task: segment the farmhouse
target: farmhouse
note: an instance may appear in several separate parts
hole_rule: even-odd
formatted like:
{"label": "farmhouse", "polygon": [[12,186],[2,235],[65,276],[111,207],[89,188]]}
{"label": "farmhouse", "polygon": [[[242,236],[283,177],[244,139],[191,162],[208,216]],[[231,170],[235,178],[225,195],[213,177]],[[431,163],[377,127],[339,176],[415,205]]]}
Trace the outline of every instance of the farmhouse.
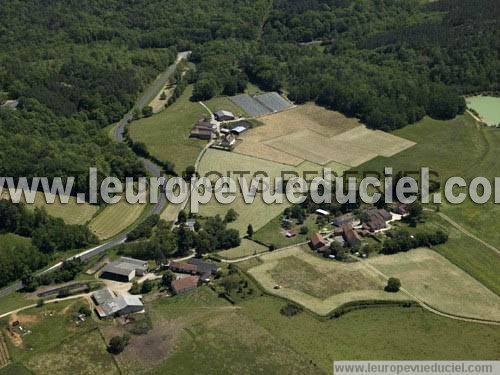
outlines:
{"label": "farmhouse", "polygon": [[108,279],[116,281],[125,282],[129,282],[137,276],[142,276],[147,272],[148,268],[148,264],[144,261],[126,257],[122,257],[118,260],[110,263],[104,267],[100,277],[104,279]]}
{"label": "farmhouse", "polygon": [[190,133],[190,137],[192,138],[196,138],[204,140],[208,140],[212,138],[212,133],[216,128],[217,126],[212,120],[203,118],[198,121],[192,129]]}
{"label": "farmhouse", "polygon": [[172,282],[171,287],[174,293],[178,295],[197,288],[199,283],[199,277],[197,276],[189,276],[181,278],[180,278]]}
{"label": "farmhouse", "polygon": [[214,263],[204,261],[204,260],[196,258],[192,258],[188,260],[188,264],[195,265],[197,268],[197,272],[201,274],[209,273],[209,274],[213,275],[217,275],[220,271],[221,269],[219,265]]}
{"label": "farmhouse", "polygon": [[144,310],[144,306],[139,297],[128,294],[116,296],[110,289],[106,288],[98,291],[92,294],[92,298],[96,306],[95,310],[101,319],[116,316],[120,316],[140,312]]}
{"label": "farmhouse", "polygon": [[319,249],[328,245],[327,241],[318,233],[314,233],[316,234],[313,234],[310,241],[313,248],[315,249]]}
{"label": "farmhouse", "polygon": [[230,121],[235,119],[235,115],[232,112],[223,110],[220,110],[215,113],[215,118],[219,121]]}
{"label": "farmhouse", "polygon": [[343,235],[343,237],[345,241],[349,247],[356,247],[360,245],[361,241],[358,235],[354,230],[352,226],[348,224],[344,224],[342,227]]}
{"label": "farmhouse", "polygon": [[191,274],[194,275],[198,272],[198,269],[196,265],[185,262],[179,262],[171,261],[169,265],[169,269],[174,272],[185,273]]}
{"label": "farmhouse", "polygon": [[193,258],[185,262],[170,262],[169,268],[174,272],[185,273],[193,275],[201,275],[201,280],[205,282],[209,282],[211,277],[216,275],[220,272],[220,268],[217,264],[204,261],[201,259]]}
{"label": "farmhouse", "polygon": [[367,230],[371,232],[375,232],[380,230],[386,228],[387,226],[386,222],[391,220],[393,215],[384,209],[370,209],[365,211],[364,211],[362,215],[363,229]]}

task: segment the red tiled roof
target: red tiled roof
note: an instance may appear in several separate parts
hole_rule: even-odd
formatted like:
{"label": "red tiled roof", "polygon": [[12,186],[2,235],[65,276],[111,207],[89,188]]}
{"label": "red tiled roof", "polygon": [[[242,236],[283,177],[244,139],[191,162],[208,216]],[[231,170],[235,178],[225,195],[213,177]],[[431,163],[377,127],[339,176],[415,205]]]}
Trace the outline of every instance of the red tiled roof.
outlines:
{"label": "red tiled roof", "polygon": [[171,286],[175,293],[179,293],[196,288],[198,286],[199,278],[198,276],[188,276],[173,281],[171,285]]}
{"label": "red tiled roof", "polygon": [[194,273],[195,273],[199,270],[195,264],[192,264],[184,262],[177,262],[173,261],[169,263],[169,268],[173,270],[177,270],[181,272]]}
{"label": "red tiled roof", "polygon": [[325,245],[326,243],[324,239],[319,233],[314,233],[311,238],[311,242],[314,247],[321,246]]}

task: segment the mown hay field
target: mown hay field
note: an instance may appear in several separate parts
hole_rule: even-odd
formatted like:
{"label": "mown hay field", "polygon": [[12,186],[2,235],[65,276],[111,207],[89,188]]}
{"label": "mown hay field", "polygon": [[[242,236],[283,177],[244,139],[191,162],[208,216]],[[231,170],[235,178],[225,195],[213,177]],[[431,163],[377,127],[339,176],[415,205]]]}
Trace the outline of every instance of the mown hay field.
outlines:
{"label": "mown hay field", "polygon": [[[217,176],[210,172],[218,172],[225,176],[228,175],[236,180],[237,172],[246,172],[248,182],[255,173],[260,177],[264,172],[273,180],[285,173],[284,178],[293,176],[290,173],[297,173],[302,177],[307,170],[307,179],[311,179],[316,175],[320,175],[323,171],[323,167],[309,162],[305,162],[296,167],[244,155],[211,149],[208,149],[201,161],[199,171],[201,176],[210,176],[213,181]],[[266,204],[262,198],[262,194],[257,194],[253,203],[249,204],[245,203],[242,193],[240,192],[235,195],[235,201],[228,205],[217,202],[213,197],[208,204],[200,206],[199,213],[204,216],[213,216],[217,214],[224,216],[229,209],[232,208],[239,214],[239,218],[228,226],[239,230],[242,235],[246,232],[247,227],[250,223],[256,231],[274,218],[286,208],[291,205],[284,196],[282,204]],[[343,169],[334,164],[327,165],[338,173],[342,173]]]}
{"label": "mown hay field", "polygon": [[357,119],[348,118],[337,112],[327,110],[312,103],[308,103],[286,111],[259,118],[265,125],[252,130],[241,136],[242,142],[236,147],[235,152],[247,155],[257,155],[262,158],[278,162],[296,166],[306,160],[317,164],[324,165],[333,162],[350,167],[357,166],[370,160],[379,155],[390,156],[412,146],[413,142],[383,132],[366,129]]}
{"label": "mown hay field", "polygon": [[189,138],[191,129],[200,118],[208,116],[208,112],[197,102],[191,102],[189,99],[192,93],[192,86],[188,86],[182,95],[178,98],[174,104],[157,114],[150,117],[141,119],[130,124],[129,129],[130,137],[136,142],[140,142],[144,143],[151,154],[160,160],[175,163],[175,172],[182,173],[187,166],[194,164],[198,155],[206,143],[205,141]]}
{"label": "mown hay field", "polygon": [[500,308],[500,297],[495,294],[462,270],[434,251],[427,249],[416,249],[406,252],[388,256],[382,256],[371,258],[367,262],[389,277],[396,277],[400,279],[403,288],[436,309],[448,313],[466,317],[490,320],[500,320],[499,314]]}
{"label": "mown hay field", "polygon": [[[40,208],[44,208],[48,214],[54,217],[61,218],[64,220],[66,224],[78,224],[83,225],[92,219],[98,210],[98,206],[85,203],[77,203],[76,197],[72,196],[68,197],[68,203],[66,204],[61,203],[60,197],[51,194],[47,194],[51,199],[54,198],[54,203],[51,204],[47,203],[43,192],[36,192],[34,203],[25,205],[29,209]],[[2,194],[2,198],[6,199],[10,196],[5,190]],[[25,202],[24,195],[23,195],[20,201]]]}
{"label": "mown hay field", "polygon": [[[322,259],[312,254],[307,245],[302,245],[260,256],[259,258],[263,263],[246,271],[257,280],[268,293],[294,301],[315,313],[323,316],[327,315],[333,310],[349,302],[371,300],[380,300],[399,301],[408,300],[409,297],[400,292],[392,294],[383,291],[385,283],[383,279],[374,272],[363,266],[360,262],[352,263],[344,263]],[[279,285],[278,289],[274,288]]]}
{"label": "mown hay field", "polygon": [[[126,229],[137,221],[149,206],[148,204],[131,204],[126,201],[125,196],[123,196],[119,203],[106,206],[89,224],[90,230],[101,240],[108,239],[117,235]],[[141,194],[147,195],[147,191],[145,191]]]}

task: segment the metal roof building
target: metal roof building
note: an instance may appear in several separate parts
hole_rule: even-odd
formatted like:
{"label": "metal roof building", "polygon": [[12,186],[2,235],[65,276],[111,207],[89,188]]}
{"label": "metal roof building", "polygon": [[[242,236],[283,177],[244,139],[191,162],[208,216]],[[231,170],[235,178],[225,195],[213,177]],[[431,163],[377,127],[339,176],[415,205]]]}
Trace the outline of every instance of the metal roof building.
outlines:
{"label": "metal roof building", "polygon": [[144,305],[138,296],[127,294],[115,296],[110,289],[105,288],[95,292],[92,296],[96,305],[96,312],[100,318],[104,318],[116,316],[120,316],[143,311],[144,309]]}

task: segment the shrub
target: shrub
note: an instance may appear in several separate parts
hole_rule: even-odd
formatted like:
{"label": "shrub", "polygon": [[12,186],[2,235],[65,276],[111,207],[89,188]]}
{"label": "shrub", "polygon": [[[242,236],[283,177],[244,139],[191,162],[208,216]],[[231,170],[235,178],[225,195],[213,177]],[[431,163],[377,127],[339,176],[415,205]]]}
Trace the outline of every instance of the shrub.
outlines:
{"label": "shrub", "polygon": [[399,291],[401,286],[401,283],[399,279],[391,277],[391,278],[388,279],[388,282],[385,288],[383,289],[387,292],[395,293]]}
{"label": "shrub", "polygon": [[285,316],[290,317],[298,314],[302,312],[303,311],[302,307],[299,306],[294,304],[288,303],[288,304],[280,309],[280,313]]}

